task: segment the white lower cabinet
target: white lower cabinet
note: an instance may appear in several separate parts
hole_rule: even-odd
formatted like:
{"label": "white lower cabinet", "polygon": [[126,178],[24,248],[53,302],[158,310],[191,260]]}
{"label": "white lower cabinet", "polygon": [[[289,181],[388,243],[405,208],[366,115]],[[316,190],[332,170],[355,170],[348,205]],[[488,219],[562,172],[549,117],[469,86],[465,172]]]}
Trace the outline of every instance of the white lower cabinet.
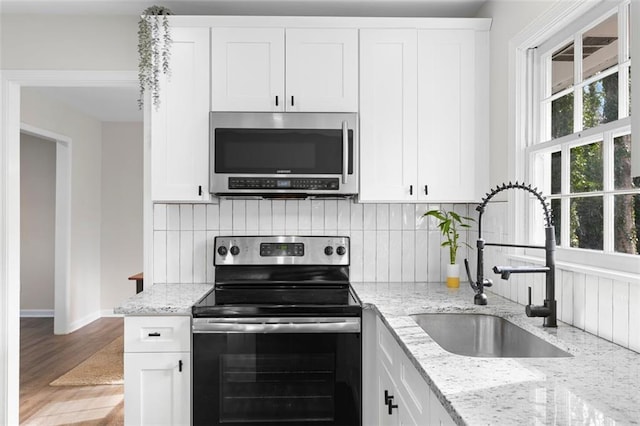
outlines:
{"label": "white lower cabinet", "polygon": [[434,425],[451,425],[455,424],[403,350],[385,324],[373,312],[364,312],[363,317],[363,343],[364,347],[363,372],[364,381],[363,388],[364,424],[415,426]]}
{"label": "white lower cabinet", "polygon": [[150,317],[125,317],[124,375],[125,379],[124,393],[125,403],[125,425],[189,425],[191,408],[191,364],[190,341],[190,317],[148,316]]}

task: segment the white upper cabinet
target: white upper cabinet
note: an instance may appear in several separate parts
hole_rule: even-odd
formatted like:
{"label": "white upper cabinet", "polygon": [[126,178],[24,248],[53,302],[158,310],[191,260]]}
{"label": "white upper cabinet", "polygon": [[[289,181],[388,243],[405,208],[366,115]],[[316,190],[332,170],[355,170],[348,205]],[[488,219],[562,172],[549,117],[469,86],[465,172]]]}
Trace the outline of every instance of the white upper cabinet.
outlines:
{"label": "white upper cabinet", "polygon": [[284,29],[280,28],[212,28],[212,110],[217,111],[284,111],[285,66]]}
{"label": "white upper cabinet", "polygon": [[171,77],[161,76],[160,96],[161,102],[158,108],[151,106],[151,190],[153,201],[205,201],[209,199],[208,188],[208,117],[210,105],[209,92],[210,77],[209,70],[209,28],[172,28]]}
{"label": "white upper cabinet", "polygon": [[477,144],[475,118],[475,39],[473,30],[418,30],[418,180],[420,187],[419,200],[450,201],[472,201],[476,200],[475,187],[475,164]]}
{"label": "white upper cabinet", "polygon": [[357,100],[358,38],[356,29],[314,29],[252,28],[212,28],[212,110],[217,111],[251,111],[346,112],[357,111]]}
{"label": "white upper cabinet", "polygon": [[286,29],[286,107],[287,111],[354,112],[358,110],[358,34],[356,29]]}
{"label": "white upper cabinet", "polygon": [[361,30],[360,49],[361,173],[360,200],[365,202],[473,202],[480,199],[480,191],[488,185],[487,151],[488,93],[488,66],[486,61],[488,41],[485,32],[477,32],[472,29],[426,29],[414,30],[381,29],[377,30]]}
{"label": "white upper cabinet", "polygon": [[360,114],[361,170],[360,201],[408,201],[417,199],[417,179],[416,162],[417,140],[417,30],[391,29],[366,29],[360,31]]}

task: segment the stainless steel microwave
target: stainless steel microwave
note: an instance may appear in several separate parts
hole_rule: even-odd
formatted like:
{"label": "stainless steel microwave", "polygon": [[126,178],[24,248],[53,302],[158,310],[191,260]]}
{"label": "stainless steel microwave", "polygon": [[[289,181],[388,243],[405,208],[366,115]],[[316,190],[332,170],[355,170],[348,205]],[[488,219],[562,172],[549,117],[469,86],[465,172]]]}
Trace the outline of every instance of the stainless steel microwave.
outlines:
{"label": "stainless steel microwave", "polygon": [[230,112],[210,112],[210,192],[218,196],[259,197],[271,198],[284,197],[348,197],[358,194],[358,155],[359,151],[358,136],[358,122],[356,113],[294,113]]}

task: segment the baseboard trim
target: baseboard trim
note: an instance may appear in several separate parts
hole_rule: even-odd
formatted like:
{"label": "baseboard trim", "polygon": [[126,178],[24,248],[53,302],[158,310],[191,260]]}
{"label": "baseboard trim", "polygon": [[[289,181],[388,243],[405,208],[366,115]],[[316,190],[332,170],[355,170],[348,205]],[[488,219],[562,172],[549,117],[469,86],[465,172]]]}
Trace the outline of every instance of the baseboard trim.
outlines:
{"label": "baseboard trim", "polygon": [[100,318],[100,311],[96,311],[80,319],[70,323],[66,334],[77,330],[83,327]]}
{"label": "baseboard trim", "polygon": [[21,318],[32,317],[54,317],[54,310],[52,309],[24,309],[20,310],[20,316]]}
{"label": "baseboard trim", "polygon": [[101,317],[124,317],[124,315],[122,314],[115,314],[113,311],[113,309],[106,309],[101,311]]}

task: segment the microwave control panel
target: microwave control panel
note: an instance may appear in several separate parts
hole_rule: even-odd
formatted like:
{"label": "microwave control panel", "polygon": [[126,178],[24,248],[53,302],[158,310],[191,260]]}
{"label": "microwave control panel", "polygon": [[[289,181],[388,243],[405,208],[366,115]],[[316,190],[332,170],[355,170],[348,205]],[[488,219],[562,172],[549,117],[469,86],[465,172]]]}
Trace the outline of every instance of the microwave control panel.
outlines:
{"label": "microwave control panel", "polygon": [[228,189],[243,190],[243,189],[260,190],[271,190],[275,189],[288,190],[335,190],[339,189],[339,178],[271,178],[249,177],[232,177],[228,179]]}

